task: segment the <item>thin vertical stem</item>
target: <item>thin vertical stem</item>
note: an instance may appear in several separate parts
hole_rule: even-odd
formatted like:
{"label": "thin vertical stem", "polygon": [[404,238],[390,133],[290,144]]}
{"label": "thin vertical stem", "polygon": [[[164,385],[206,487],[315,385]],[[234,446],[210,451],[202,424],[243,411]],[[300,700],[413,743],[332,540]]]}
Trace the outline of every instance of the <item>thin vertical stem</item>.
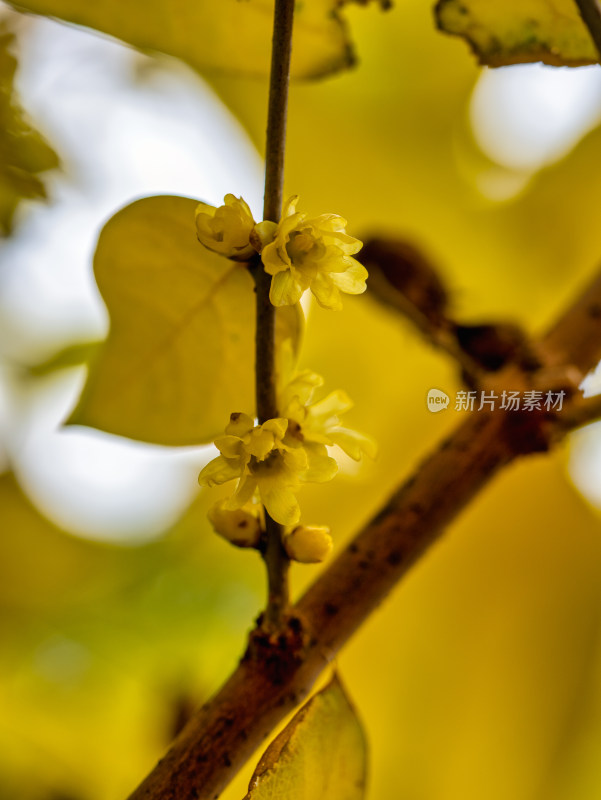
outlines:
{"label": "thin vertical stem", "polygon": [[295,0],[276,0],[273,35],[266,145],[266,170],[264,208],[264,219],[279,222],[283,196],[284,161],[286,137],[286,126],[294,9]]}
{"label": "thin vertical stem", "polygon": [[[264,209],[264,219],[279,223],[282,208],[286,127],[294,6],[294,0],[276,0],[274,18],[266,145],[266,167]],[[256,285],[256,393],[257,415],[259,423],[278,416],[275,377],[275,309],[269,299],[271,277],[258,265],[255,275]],[[267,542],[264,554],[268,579],[268,602],[266,612],[266,623],[276,627],[280,624],[289,604],[288,574],[289,560],[283,547],[281,526],[265,513]]]}

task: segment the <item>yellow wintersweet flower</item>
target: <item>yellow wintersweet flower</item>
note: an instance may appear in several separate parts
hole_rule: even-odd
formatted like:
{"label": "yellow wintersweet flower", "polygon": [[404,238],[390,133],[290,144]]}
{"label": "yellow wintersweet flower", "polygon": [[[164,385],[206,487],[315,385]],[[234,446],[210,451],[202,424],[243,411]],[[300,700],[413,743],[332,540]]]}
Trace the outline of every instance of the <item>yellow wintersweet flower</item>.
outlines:
{"label": "yellow wintersweet flower", "polygon": [[232,193],[224,196],[224,205],[217,208],[204,203],[199,203],[196,210],[196,218],[197,238],[206,248],[233,260],[246,261],[256,252],[249,242],[250,234],[255,224],[249,207],[242,198],[236,198]]}
{"label": "yellow wintersweet flower", "polygon": [[284,206],[281,222],[277,226],[274,222],[264,221],[255,226],[251,239],[256,249],[260,251],[265,271],[272,276],[270,299],[274,306],[294,305],[306,290],[310,289],[322,307],[338,310],[342,306],[340,292],[351,294],[362,294],[366,288],[367,270],[353,256],[362,248],[362,242],[346,233],[346,220],[334,214],[325,214],[308,220],[305,215],[295,211],[298,197],[294,196]]}
{"label": "yellow wintersweet flower", "polygon": [[281,414],[289,421],[283,442],[289,444],[293,439],[299,442],[307,454],[308,461],[325,452],[327,446],[338,445],[348,456],[358,461],[364,453],[371,458],[375,457],[377,449],[375,443],[370,437],[348,428],[342,427],[340,417],[352,407],[353,403],[344,391],[336,390],[320,400],[313,401],[315,390],[323,385],[323,378],[309,369],[300,373],[279,392],[278,400]]}
{"label": "yellow wintersweet flower", "polygon": [[332,475],[331,459],[324,453],[322,458],[309,458],[298,440],[293,438],[289,443],[284,441],[289,421],[284,418],[274,418],[259,426],[245,413],[232,414],[224,436],[216,438],[215,443],[221,454],[207,465],[198,476],[201,485],[211,486],[238,479],[238,484],[234,495],[226,501],[225,507],[232,510],[243,507],[258,490],[261,501],[272,518],[282,525],[296,525],[300,518],[300,509],[295,494],[302,482],[328,480]]}

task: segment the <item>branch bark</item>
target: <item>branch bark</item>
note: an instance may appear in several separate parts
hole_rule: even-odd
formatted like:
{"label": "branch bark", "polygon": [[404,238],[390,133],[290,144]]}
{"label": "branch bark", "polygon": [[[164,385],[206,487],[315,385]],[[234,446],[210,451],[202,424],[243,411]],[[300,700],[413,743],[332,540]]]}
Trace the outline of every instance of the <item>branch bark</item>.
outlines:
{"label": "branch bark", "polygon": [[[497,472],[520,456],[548,449],[565,434],[560,413],[473,411],[388,501],[383,508],[316,581],[295,606],[297,615],[289,618],[286,630],[271,636],[259,627],[251,634],[248,649],[232,676],[218,693],[196,713],[151,774],[131,796],[130,800],[204,800],[216,797],[280,721],[306,697],[319,673],[403,576]],[[512,366],[496,377],[510,389],[522,389],[560,368],[567,374],[574,370],[580,374],[594,367],[601,358],[601,313],[590,311],[601,307],[601,273],[577,301],[539,342],[546,361],[538,375],[524,374]]]}

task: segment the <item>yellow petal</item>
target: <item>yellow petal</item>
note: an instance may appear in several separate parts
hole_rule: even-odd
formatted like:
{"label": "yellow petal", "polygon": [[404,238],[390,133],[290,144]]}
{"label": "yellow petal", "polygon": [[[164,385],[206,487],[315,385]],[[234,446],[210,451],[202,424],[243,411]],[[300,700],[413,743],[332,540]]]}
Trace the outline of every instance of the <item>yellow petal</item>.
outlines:
{"label": "yellow petal", "polygon": [[265,430],[261,427],[257,427],[251,434],[250,440],[246,446],[246,451],[260,461],[264,460],[273,449],[276,443],[274,434],[271,431]]}
{"label": "yellow petal", "polygon": [[230,435],[227,435],[216,438],[214,443],[217,448],[225,458],[236,458],[241,456],[243,444],[239,437]]}
{"label": "yellow petal", "polygon": [[228,258],[241,261],[247,261],[255,252],[249,241],[250,234],[254,223],[249,207],[242,198],[236,198],[233,194],[229,194],[224,197],[225,204],[216,208],[200,202],[196,208],[196,223],[198,239],[203,246]]}
{"label": "yellow petal", "polygon": [[234,495],[229,498],[225,501],[225,507],[231,510],[235,510],[244,506],[250,501],[257,487],[257,482],[253,475],[245,474],[240,479],[236,488]]}
{"label": "yellow petal", "polygon": [[307,404],[310,400],[313,394],[315,389],[323,385],[324,381],[320,375],[309,370],[305,370],[293,378],[283,389],[279,395],[279,402],[282,410],[287,409],[294,400],[303,405]]}
{"label": "yellow petal", "polygon": [[342,273],[335,273],[331,274],[331,281],[342,291],[349,294],[361,294],[366,290],[366,286],[365,282],[368,276],[368,272],[359,262],[354,259],[347,259],[352,263],[346,271]]}
{"label": "yellow petal", "polygon": [[260,253],[262,252],[265,247],[274,241],[278,227],[277,224],[271,221],[263,221],[255,225],[250,235],[250,241],[254,248]]}
{"label": "yellow petal", "polygon": [[298,502],[294,493],[290,487],[280,482],[275,481],[265,482],[259,481],[259,489],[262,501],[268,513],[274,520],[282,525],[289,526],[296,525],[300,519],[300,508]]}
{"label": "yellow petal", "polygon": [[358,461],[364,453],[366,455],[373,460],[377,454],[377,446],[375,442],[372,438],[353,430],[344,428],[335,428],[328,431],[329,436],[332,442],[340,447],[348,456],[357,461]]}
{"label": "yellow petal", "polygon": [[318,273],[312,282],[310,287],[320,306],[327,309],[334,310],[340,310],[342,306],[339,290],[333,283],[331,278]]}
{"label": "yellow petal", "polygon": [[225,429],[225,433],[234,436],[241,438],[250,432],[254,427],[254,420],[247,414],[240,412],[236,412],[231,414],[229,422]]}
{"label": "yellow petal", "polygon": [[309,407],[309,414],[308,423],[312,428],[327,427],[328,424],[337,425],[339,417],[345,413],[353,407],[353,403],[347,393],[342,390],[335,390],[319,401]]}
{"label": "yellow petal", "polygon": [[240,476],[240,469],[238,463],[232,463],[232,460],[227,459],[222,456],[218,456],[206,465],[200,473],[198,479],[200,485],[209,487],[222,484]]}
{"label": "yellow petal", "polygon": [[302,474],[302,480],[309,482],[325,482],[331,480],[336,474],[338,470],[338,465],[335,459],[328,456],[325,445],[314,443],[307,443],[304,448],[307,455],[308,463],[307,469]]}
{"label": "yellow petal", "polygon": [[288,217],[292,215],[296,212],[296,207],[299,199],[299,195],[293,195],[283,204],[282,213],[282,219],[286,219]]}
{"label": "yellow petal", "polygon": [[300,300],[303,292],[302,288],[292,275],[290,270],[286,270],[275,274],[272,278],[270,292],[270,301],[274,306],[293,305]]}
{"label": "yellow petal", "polygon": [[277,239],[266,246],[261,250],[261,257],[265,271],[269,274],[273,276],[283,271],[289,270],[291,263],[290,259],[284,246]]}
{"label": "yellow petal", "polygon": [[305,448],[300,446],[293,448],[288,448],[282,452],[282,462],[284,469],[282,472],[283,478],[291,482],[297,482],[297,478],[298,474],[305,471],[308,467],[308,456]]}
{"label": "yellow petal", "polygon": [[243,199],[242,197],[236,198],[236,196],[230,193],[225,195],[224,200],[225,205],[235,208],[243,217],[253,219],[251,210],[248,205]]}
{"label": "yellow petal", "polygon": [[213,218],[216,211],[216,207],[210,205],[203,202],[199,202],[196,207],[195,214],[196,218],[200,217],[207,217],[211,219]]}
{"label": "yellow petal", "polygon": [[268,420],[262,425],[263,430],[273,433],[276,438],[281,440],[285,435],[288,425],[288,419],[286,418],[281,417]]}

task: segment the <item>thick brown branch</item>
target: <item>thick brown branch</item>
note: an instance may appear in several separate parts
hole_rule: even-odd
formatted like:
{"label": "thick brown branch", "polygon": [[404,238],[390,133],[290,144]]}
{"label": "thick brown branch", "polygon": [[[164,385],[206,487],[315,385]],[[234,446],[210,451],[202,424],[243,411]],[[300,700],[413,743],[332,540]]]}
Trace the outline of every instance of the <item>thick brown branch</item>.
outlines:
{"label": "thick brown branch", "polygon": [[253,638],[247,656],[218,695],[195,716],[180,735],[167,755],[132,796],[131,800],[206,800],[217,796],[282,718],[307,695],[315,679],[331,657],[381,601],[397,581],[442,531],[444,527],[512,455],[503,431],[503,415],[474,414],[390,501],[382,512],[338,558],[302,599],[298,605],[299,619],[290,622],[309,634],[309,642],[296,657],[287,637],[264,642],[261,648]]}
{"label": "thick brown branch", "polygon": [[601,361],[601,272],[596,276],[577,300],[557,321],[543,339],[541,345],[545,362],[550,366],[569,366],[576,369],[583,377]]}
{"label": "thick brown branch", "polygon": [[[384,598],[404,574],[502,467],[521,455],[545,450],[565,432],[559,417],[545,412],[503,412],[494,410],[475,412],[425,461],[417,472],[393,495],[382,510],[323,573],[295,607],[299,616],[290,618],[286,630],[272,637],[258,629],[252,634],[248,651],[235,672],[217,695],[196,714],[143,784],[131,796],[131,800],[203,800],[216,797],[279,721],[306,696],[323,667]],[[552,374],[555,367],[583,372],[593,367],[601,356],[601,315],[590,315],[590,309],[601,304],[601,275],[543,339],[541,344],[552,368],[540,374]],[[507,381],[507,389],[530,385],[531,377],[512,368],[499,378]]]}
{"label": "thick brown branch", "polygon": [[579,399],[572,403],[567,413],[562,415],[561,420],[562,425],[566,431],[574,430],[592,423],[601,421],[601,394],[587,399]]}

